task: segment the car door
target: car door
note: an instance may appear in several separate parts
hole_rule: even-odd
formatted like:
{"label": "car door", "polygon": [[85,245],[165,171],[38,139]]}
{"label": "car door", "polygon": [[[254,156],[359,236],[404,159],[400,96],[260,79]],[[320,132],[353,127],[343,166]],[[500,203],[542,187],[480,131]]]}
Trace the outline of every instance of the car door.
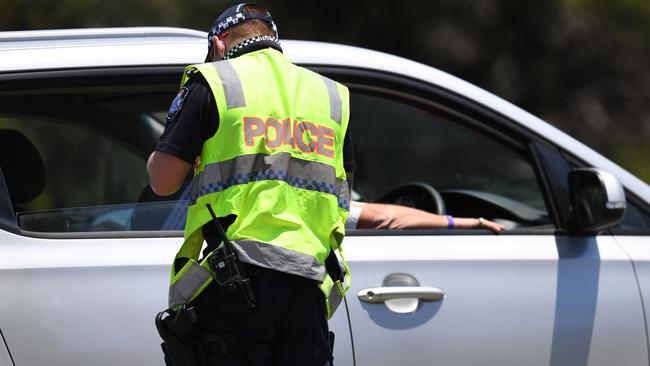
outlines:
{"label": "car door", "polygon": [[144,96],[134,85],[130,87],[96,79],[82,87],[76,84],[74,74],[69,73],[58,78],[46,79],[47,73],[25,75],[27,85],[22,84],[17,77],[6,85],[0,105],[0,136],[2,143],[3,196],[8,198],[4,205],[0,245],[0,327],[15,365],[159,364],[161,360],[153,316],[165,306],[169,261],[181,238],[157,238],[158,233],[129,233],[131,208],[147,183],[144,147],[128,140],[127,135],[135,138],[148,122],[139,114],[165,108],[167,103],[156,105],[155,97]]}
{"label": "car door", "polygon": [[[371,202],[391,197],[395,203],[424,208],[431,207],[430,189],[438,190],[446,206],[446,213],[459,217],[484,217],[502,223],[508,229],[498,236],[485,230],[351,230],[343,246],[352,276],[352,286],[347,296],[357,365],[610,365],[615,364],[646,365],[648,358],[641,300],[630,260],[610,235],[574,236],[565,231],[563,217],[567,201],[559,201],[567,177],[534,147],[537,137],[487,109],[449,92],[387,75],[338,72],[339,79],[348,78],[352,93],[352,130],[357,164],[353,199]],[[397,197],[387,192],[402,192]]]}
{"label": "car door", "polygon": [[[159,365],[163,362],[160,340],[154,325],[154,316],[166,307],[171,262],[182,242],[183,200],[160,201],[151,195],[145,168],[147,158],[163,129],[167,109],[177,91],[183,67],[77,70],[12,74],[0,90],[0,140],[5,133],[7,139],[0,143],[2,172],[0,190],[0,329],[15,366],[44,365]],[[337,330],[337,360],[352,362],[352,351],[346,314],[341,310],[331,322]],[[3,349],[0,343],[0,362],[3,366]]]}
{"label": "car door", "polygon": [[3,338],[1,332],[0,335],[0,339],[1,343],[0,341],[0,365],[13,366],[13,363],[6,347],[6,343]]}
{"label": "car door", "polygon": [[650,310],[647,306],[650,299],[650,204],[627,192],[627,209],[623,222],[612,230],[615,239],[630,257],[633,262],[635,272],[643,302],[645,305],[645,319],[646,329],[650,329],[650,323],[647,322],[650,317]]}
{"label": "car door", "polygon": [[[186,204],[180,194],[162,202],[148,188],[146,160],[163,129],[168,107],[176,93],[183,68],[179,66],[78,70],[10,74],[0,88],[0,265],[0,332],[0,366],[10,356],[16,366],[46,365],[159,365],[163,362],[159,336],[154,325],[154,315],[166,308],[170,264],[181,244]],[[344,364],[352,362],[352,349],[346,313],[340,310],[332,320],[337,336],[336,358]]]}

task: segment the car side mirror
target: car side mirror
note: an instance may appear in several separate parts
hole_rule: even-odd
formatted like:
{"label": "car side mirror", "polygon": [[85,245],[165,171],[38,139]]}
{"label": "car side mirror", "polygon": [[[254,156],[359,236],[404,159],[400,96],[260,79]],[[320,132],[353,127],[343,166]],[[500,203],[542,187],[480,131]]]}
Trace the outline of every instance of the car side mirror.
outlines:
{"label": "car side mirror", "polygon": [[601,170],[589,168],[582,168],[571,171],[568,176],[571,205],[571,227],[573,231],[585,234],[595,234],[622,221],[626,208],[626,202],[624,189],[616,177],[609,173]]}

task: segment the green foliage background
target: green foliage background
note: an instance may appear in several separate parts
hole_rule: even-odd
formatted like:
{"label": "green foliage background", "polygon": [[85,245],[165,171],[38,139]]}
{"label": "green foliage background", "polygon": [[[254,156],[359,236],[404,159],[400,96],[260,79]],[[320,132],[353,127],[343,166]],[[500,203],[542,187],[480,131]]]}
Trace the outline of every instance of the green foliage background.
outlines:
{"label": "green foliage background", "polygon": [[[650,183],[650,41],[650,0],[549,0],[532,2],[507,0],[357,1],[288,1],[270,0],[265,2],[278,24],[281,38],[315,40],[348,44],[389,52],[425,63],[459,76],[519,105],[571,134],[614,160]],[[207,30],[219,12],[233,2],[213,0],[162,1],[158,0],[0,0],[0,30],[14,30],[120,26],[176,26]]]}

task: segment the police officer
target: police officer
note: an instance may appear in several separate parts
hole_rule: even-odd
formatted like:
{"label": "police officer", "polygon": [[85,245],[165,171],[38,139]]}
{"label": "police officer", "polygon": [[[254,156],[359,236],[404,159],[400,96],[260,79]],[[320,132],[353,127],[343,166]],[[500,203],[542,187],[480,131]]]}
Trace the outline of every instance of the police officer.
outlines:
{"label": "police officer", "polygon": [[[243,3],[229,8],[218,17],[208,36],[209,49],[205,64],[187,66],[181,87],[169,110],[166,128],[147,164],[152,189],[159,195],[168,195],[177,191],[193,168],[194,172],[183,245],[173,265],[170,307],[191,306],[196,311],[205,354],[200,357],[210,365],[332,365],[333,335],[328,331],[327,318],[334,311],[344,292],[344,281],[333,250],[340,249],[349,208],[349,194],[354,163],[347,125],[349,120],[349,94],[346,87],[325,77],[292,64],[282,53],[275,24],[267,9],[260,5]],[[222,241],[211,220],[207,205],[213,209],[231,241],[254,298],[254,306],[245,306],[215,281],[191,291],[179,287],[188,283],[189,273],[202,273],[197,258],[204,239],[208,244],[202,254],[209,256]]]}

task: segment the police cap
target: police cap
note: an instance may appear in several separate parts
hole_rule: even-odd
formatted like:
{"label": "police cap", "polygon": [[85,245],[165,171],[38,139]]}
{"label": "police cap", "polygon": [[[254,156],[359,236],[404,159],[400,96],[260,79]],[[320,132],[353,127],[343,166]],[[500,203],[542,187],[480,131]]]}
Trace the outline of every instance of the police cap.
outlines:
{"label": "police cap", "polygon": [[[261,20],[269,24],[275,34],[276,39],[278,36],[277,27],[266,7],[256,3],[240,3],[225,10],[215,21],[208,35],[208,48],[210,49],[212,45],[211,40],[213,36],[218,36],[234,25],[245,21],[254,19]],[[244,8],[249,5],[256,6],[265,10],[261,13],[255,13],[247,11]]]}

